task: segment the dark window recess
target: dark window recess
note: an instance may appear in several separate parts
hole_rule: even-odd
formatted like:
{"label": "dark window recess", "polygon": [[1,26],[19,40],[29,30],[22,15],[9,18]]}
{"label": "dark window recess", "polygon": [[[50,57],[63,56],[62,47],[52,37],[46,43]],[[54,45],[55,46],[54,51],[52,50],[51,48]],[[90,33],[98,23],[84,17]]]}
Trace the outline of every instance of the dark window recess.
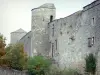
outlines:
{"label": "dark window recess", "polygon": [[49,29],[49,24],[48,27]]}
{"label": "dark window recess", "polygon": [[76,39],[74,38],[76,37],[72,36],[69,38],[73,41]]}
{"label": "dark window recess", "polygon": [[72,28],[72,25],[70,25],[69,28]]}
{"label": "dark window recess", "polygon": [[52,58],[54,55],[53,56],[54,53],[54,44],[52,42]]}
{"label": "dark window recess", "polygon": [[56,51],[57,49],[57,40],[55,40],[56,44]]}
{"label": "dark window recess", "polygon": [[95,19],[93,18],[92,18],[92,25],[93,27],[95,23]]}
{"label": "dark window recess", "polygon": [[67,31],[67,34],[69,34],[69,31]]}
{"label": "dark window recess", "polygon": [[44,22],[44,17],[43,20]]}
{"label": "dark window recess", "polygon": [[94,25],[94,18],[92,18],[92,21]]}
{"label": "dark window recess", "polygon": [[50,22],[54,21],[53,20],[53,16],[51,14],[50,18]]}
{"label": "dark window recess", "polygon": [[52,36],[54,36],[54,23],[53,25],[52,32]]}
{"label": "dark window recess", "polygon": [[88,47],[92,47],[94,44],[94,37],[90,38],[88,38]]}
{"label": "dark window recess", "polygon": [[66,23],[63,24],[66,25]]}
{"label": "dark window recess", "polygon": [[62,35],[62,31],[60,31],[61,36]]}

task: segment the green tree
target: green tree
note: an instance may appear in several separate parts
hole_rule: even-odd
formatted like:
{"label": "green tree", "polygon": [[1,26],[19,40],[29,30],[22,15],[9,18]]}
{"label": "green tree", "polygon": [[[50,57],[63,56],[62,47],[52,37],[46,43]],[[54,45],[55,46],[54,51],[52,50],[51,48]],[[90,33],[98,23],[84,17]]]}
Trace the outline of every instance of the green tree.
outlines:
{"label": "green tree", "polygon": [[85,58],[86,64],[85,71],[91,74],[95,75],[96,69],[96,57],[91,53]]}
{"label": "green tree", "polygon": [[39,75],[43,74],[44,75],[46,73],[44,72],[48,70],[51,63],[49,59],[47,59],[42,56],[33,56],[35,57],[30,57],[28,60],[28,69],[29,75],[34,75],[38,74]]}
{"label": "green tree", "polygon": [[7,45],[5,49],[6,53],[10,51],[12,49],[13,45],[11,44],[8,45],[8,47]]}
{"label": "green tree", "polygon": [[7,48],[7,49],[11,49],[9,50],[8,50],[6,54],[3,58],[3,60],[4,58],[6,62],[7,60],[7,65],[12,68],[14,69],[21,70],[25,69],[27,64],[27,56],[25,52],[24,53],[24,49],[23,45],[18,43],[18,44],[13,45]]}

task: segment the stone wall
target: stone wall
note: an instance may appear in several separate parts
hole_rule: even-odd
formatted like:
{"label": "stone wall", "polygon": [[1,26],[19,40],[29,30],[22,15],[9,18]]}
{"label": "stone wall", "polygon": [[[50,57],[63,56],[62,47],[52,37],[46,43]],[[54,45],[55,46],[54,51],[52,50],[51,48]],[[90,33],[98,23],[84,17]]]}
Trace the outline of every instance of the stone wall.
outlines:
{"label": "stone wall", "polygon": [[[84,46],[86,46],[87,47],[85,43],[84,42],[84,37],[83,40],[81,38],[80,40],[81,32],[80,33],[78,32],[81,27],[81,16],[82,12],[80,11],[77,12],[67,17],[60,19],[56,20],[49,24],[49,39],[51,46],[51,54],[50,54],[52,57],[52,53],[55,60],[57,61],[61,69],[62,68],[82,68],[84,64],[81,64],[85,62],[82,59],[84,58],[81,56],[84,56],[85,52],[88,52],[84,50]],[[52,35],[53,33],[53,26],[54,28],[54,35]],[[52,49],[52,44],[54,45]],[[57,39],[57,43],[56,41]],[[53,50],[53,54],[52,52]]]}
{"label": "stone wall", "polygon": [[[54,22],[49,23],[49,41],[51,45],[51,53],[50,51],[51,57],[53,54],[54,59],[59,62],[60,67],[65,68],[63,67],[77,68],[81,70],[83,73],[84,68],[83,68],[85,65],[85,58],[87,54],[91,53],[95,54],[98,51],[100,51],[100,3],[99,5],[100,1],[100,0],[96,0],[98,1],[92,3],[92,4],[86,6],[81,12],[77,12],[71,15],[64,18],[63,18],[56,20],[52,21]],[[91,38],[94,37],[93,41],[93,45],[90,47],[88,46],[89,40],[89,38]],[[99,61],[97,66],[98,66],[100,65],[100,63]],[[98,69],[99,71],[100,69],[100,67],[99,66]],[[57,43],[54,41],[57,40]],[[94,3],[97,5],[93,5]],[[92,5],[91,9],[90,7]],[[98,61],[100,60],[99,58]],[[56,47],[57,45],[57,49]]]}
{"label": "stone wall", "polygon": [[1,68],[0,66],[0,75],[29,75],[24,71],[19,71],[11,69],[5,68]]}
{"label": "stone wall", "polygon": [[31,47],[32,43],[31,45],[32,41],[31,42],[32,37],[32,32],[30,32],[32,31],[28,32],[25,36],[21,38],[19,42],[23,44],[24,44],[24,50],[27,54],[29,56],[33,56],[32,45]]}
{"label": "stone wall", "polygon": [[16,44],[23,36],[27,34],[27,32],[20,28],[21,29],[15,30],[17,31],[11,32],[10,36],[11,34],[11,42],[9,43],[14,44]]}
{"label": "stone wall", "polygon": [[48,4],[49,3],[46,4],[45,4],[37,8],[33,9],[32,10],[32,24],[31,29],[33,30],[31,30],[33,34],[31,35],[33,36],[32,39],[32,50],[37,51],[37,53],[44,55],[48,55],[49,47],[48,39],[48,35],[47,28],[49,26],[47,26],[50,21],[50,17],[53,16],[53,19],[52,20],[56,19],[55,18],[55,12],[56,10],[54,4],[50,4],[52,3]]}

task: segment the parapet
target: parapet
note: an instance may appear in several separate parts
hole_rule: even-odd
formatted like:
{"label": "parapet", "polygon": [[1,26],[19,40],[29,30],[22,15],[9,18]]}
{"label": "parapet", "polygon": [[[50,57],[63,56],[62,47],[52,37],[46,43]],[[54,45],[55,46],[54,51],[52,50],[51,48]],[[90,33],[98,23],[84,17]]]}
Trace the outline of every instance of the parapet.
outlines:
{"label": "parapet", "polygon": [[90,4],[87,5],[83,7],[83,11],[85,11],[94,7],[95,6],[99,5],[100,4],[100,0],[96,0],[94,1]]}
{"label": "parapet", "polygon": [[35,9],[44,8],[52,9],[56,9],[54,4],[52,3],[46,3],[42,5],[37,8],[33,8],[31,11]]}
{"label": "parapet", "polygon": [[44,4],[37,8],[48,8],[55,9],[55,7],[53,3],[46,3]]}

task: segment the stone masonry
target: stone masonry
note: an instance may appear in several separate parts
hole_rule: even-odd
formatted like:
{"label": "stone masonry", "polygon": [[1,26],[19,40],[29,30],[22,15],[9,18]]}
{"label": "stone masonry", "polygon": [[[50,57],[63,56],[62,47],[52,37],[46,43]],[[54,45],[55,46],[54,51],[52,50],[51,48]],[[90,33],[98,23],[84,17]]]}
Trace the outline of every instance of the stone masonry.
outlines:
{"label": "stone masonry", "polygon": [[[39,54],[40,56],[40,54],[44,56],[49,56],[49,57],[54,59],[56,64],[58,64],[60,68],[72,68],[79,69],[83,74],[85,65],[85,60],[84,60],[87,54],[92,53],[95,55],[97,55],[98,60],[97,65],[97,75],[99,75],[100,73],[100,52],[100,0],[95,0],[95,1],[90,4],[89,4],[84,7],[83,6],[83,10],[78,11],[66,17],[58,19],[55,19],[56,13],[56,9],[54,5],[55,4],[49,3],[43,4],[43,5],[37,8],[32,9],[32,19],[31,30],[31,34],[29,35],[29,34],[23,37],[19,40],[26,40],[22,43],[24,43],[24,47],[28,47],[26,49],[29,56],[33,56]],[[30,36],[30,39],[27,37],[28,36]]]}

